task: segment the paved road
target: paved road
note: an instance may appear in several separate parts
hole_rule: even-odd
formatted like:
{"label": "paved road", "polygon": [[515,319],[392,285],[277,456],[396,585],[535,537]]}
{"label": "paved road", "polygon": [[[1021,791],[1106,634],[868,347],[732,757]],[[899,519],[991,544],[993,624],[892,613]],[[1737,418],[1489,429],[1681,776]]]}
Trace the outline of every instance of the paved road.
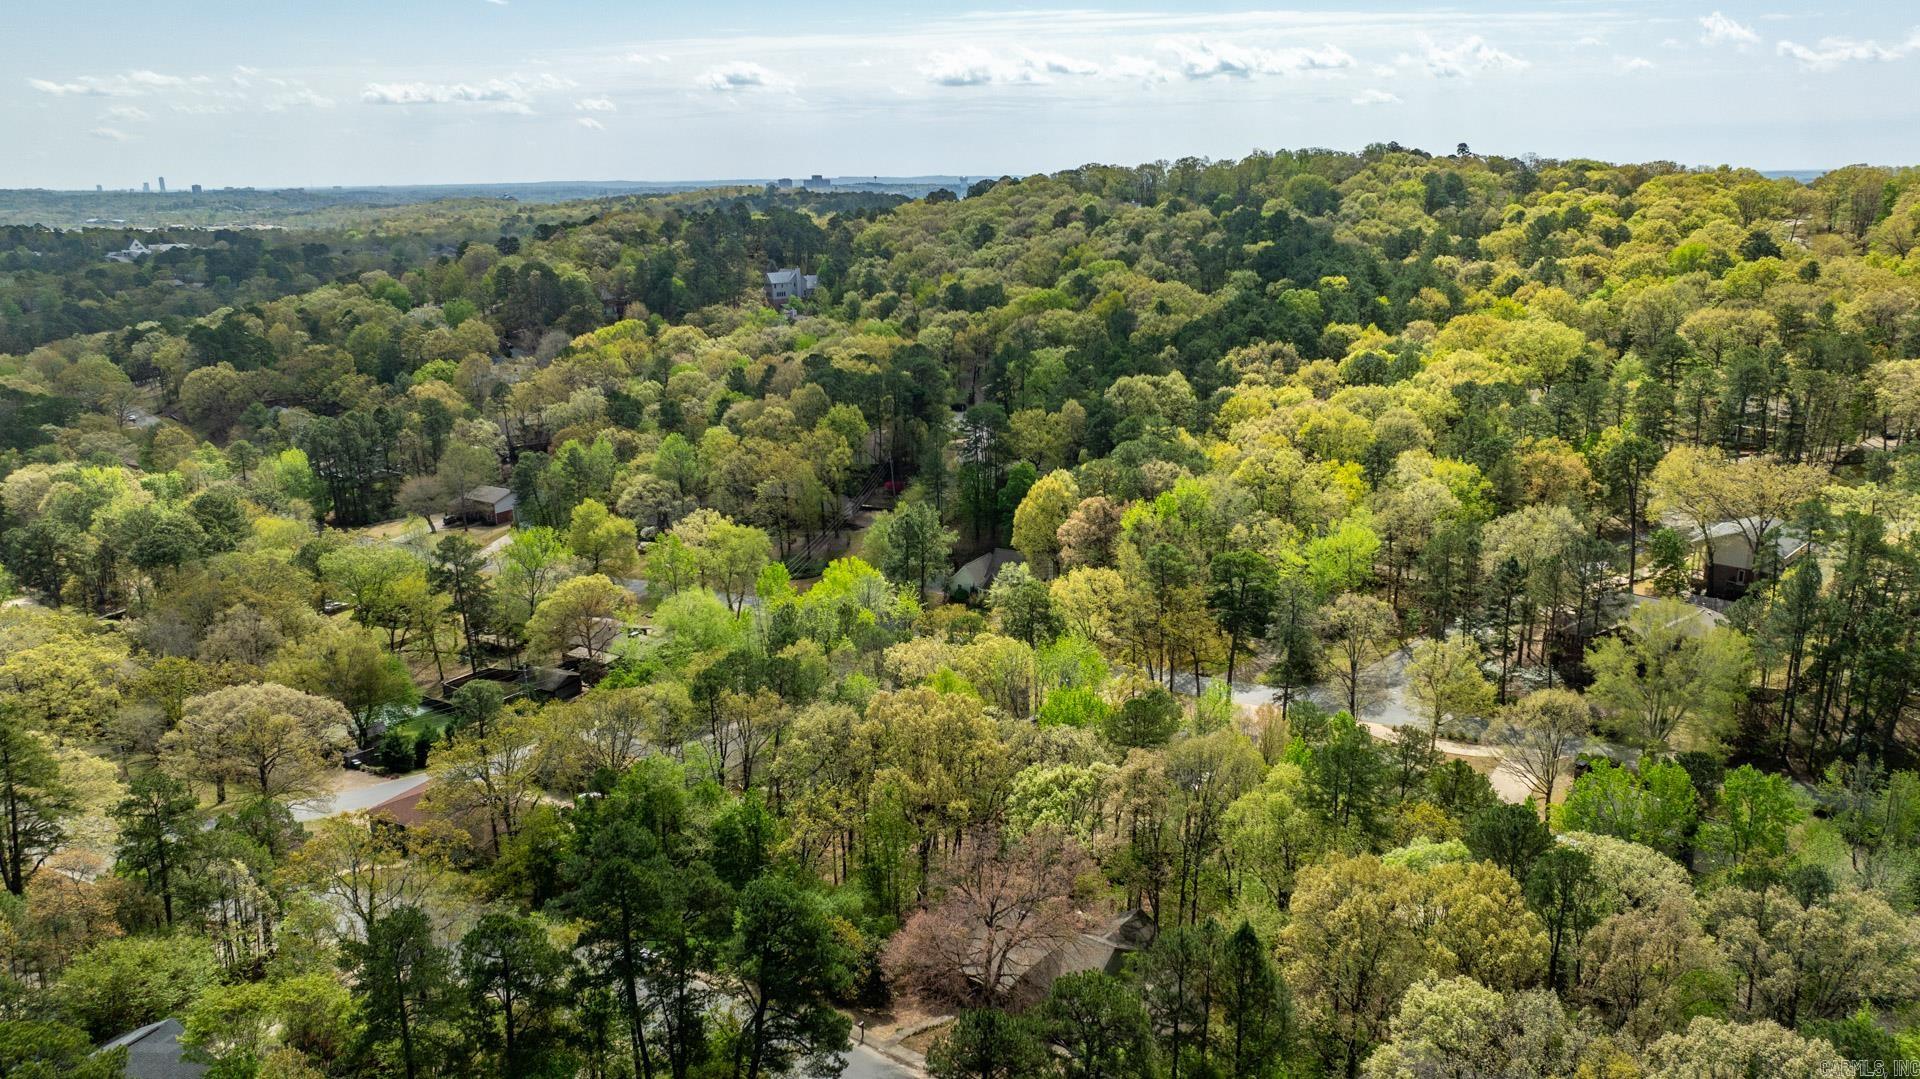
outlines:
{"label": "paved road", "polygon": [[513,529],[509,530],[481,548],[479,554],[489,572],[498,575],[502,569],[500,554],[512,539],[514,534]]}
{"label": "paved road", "polygon": [[422,772],[336,793],[325,800],[307,804],[295,809],[293,814],[296,820],[307,821],[344,813],[369,809],[386,801],[420,788],[428,782],[427,774]]}
{"label": "paved road", "polygon": [[918,1079],[919,1073],[887,1058],[868,1047],[856,1045],[844,1057],[846,1064],[841,1079]]}

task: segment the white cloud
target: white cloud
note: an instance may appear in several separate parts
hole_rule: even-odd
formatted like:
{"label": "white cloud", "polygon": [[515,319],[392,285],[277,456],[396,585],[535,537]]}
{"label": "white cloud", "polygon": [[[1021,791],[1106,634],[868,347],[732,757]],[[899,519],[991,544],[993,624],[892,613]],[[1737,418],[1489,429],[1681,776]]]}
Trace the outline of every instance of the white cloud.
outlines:
{"label": "white cloud", "polygon": [[[138,85],[153,87],[169,87],[182,85],[189,80],[174,76],[164,75],[147,69],[137,69],[127,73],[125,78]],[[212,81],[208,76],[194,76],[191,81],[200,82]]]}
{"label": "white cloud", "polygon": [[143,68],[108,76],[78,76],[66,81],[28,78],[28,85],[37,91],[57,96],[133,96],[150,93],[162,89],[182,87],[192,82],[211,81],[200,75],[190,79],[166,75]]}
{"label": "white cloud", "polygon": [[1472,35],[1450,46],[1444,46],[1430,39],[1424,39],[1421,61],[1432,75],[1442,78],[1464,78],[1479,73],[1523,70],[1530,66],[1530,62],[1494,46],[1478,35]]}
{"label": "white cloud", "polygon": [[1633,71],[1650,70],[1656,67],[1655,63],[1647,58],[1634,56],[1622,56],[1614,57],[1616,63],[1625,71]]}
{"label": "white cloud", "polygon": [[487,84],[433,84],[420,82],[368,83],[362,91],[362,100],[369,104],[386,105],[421,105],[463,102],[510,102],[525,96],[518,88],[504,82],[497,81]]}
{"label": "white cloud", "polygon": [[1778,41],[1776,50],[1779,55],[1792,58],[1804,67],[1812,69],[1831,69],[1847,63],[1864,62],[1889,62],[1901,59],[1920,50],[1920,29],[1916,29],[1905,41],[1889,46],[1874,40],[1861,40],[1832,37],[1824,38],[1815,46],[1811,47],[1787,40]]}
{"label": "white cloud", "polygon": [[101,94],[105,92],[88,84],[76,81],[64,83],[30,77],[27,82],[30,87],[40,92],[57,96]]}
{"label": "white cloud", "polygon": [[1288,48],[1268,49],[1223,42],[1202,40],[1185,42],[1177,41],[1165,42],[1162,47],[1170,50],[1177,56],[1179,73],[1192,81],[1223,77],[1243,79],[1263,75],[1291,76],[1310,72],[1335,70],[1354,67],[1355,59],[1339,47],[1329,44],[1314,48]]}
{"label": "white cloud", "polygon": [[760,64],[746,61],[734,61],[708,69],[699,78],[699,84],[715,92],[732,92],[760,88],[776,88],[785,85],[784,80]]}
{"label": "white cloud", "polygon": [[590,117],[578,117],[575,121],[578,126],[593,130],[604,130],[604,124],[598,120]]}
{"label": "white cloud", "polygon": [[969,49],[960,51],[930,55],[923,70],[928,80],[938,85],[954,87],[987,85],[996,81],[1007,81],[996,77],[997,60],[984,50]]}
{"label": "white cloud", "polygon": [[1098,74],[1100,69],[1097,65],[1085,60],[1053,52],[1036,52],[1023,55],[1024,61],[1043,70],[1048,74],[1070,76],[1082,76]]}
{"label": "white cloud", "polygon": [[89,136],[103,141],[120,142],[128,141],[128,135],[117,129],[103,126],[94,128],[87,132]]}
{"label": "white cloud", "polygon": [[534,93],[572,88],[575,84],[572,80],[546,73],[533,76],[513,76],[492,78],[483,82],[437,83],[410,81],[366,84],[361,95],[362,102],[377,105],[421,105],[474,104],[505,112],[530,113],[529,100]]}
{"label": "white cloud", "polygon": [[115,105],[105,109],[101,118],[129,122],[140,122],[150,119],[150,114],[144,109],[134,105]]}
{"label": "white cloud", "polygon": [[970,47],[952,51],[930,54],[921,70],[929,82],[942,86],[961,87],[1001,84],[1017,85],[1049,82],[1054,77],[1084,77],[1101,74],[1102,68],[1090,61],[1058,53],[1020,50],[1011,54],[1001,55]]}
{"label": "white cloud", "polygon": [[1727,45],[1744,46],[1759,43],[1760,37],[1751,27],[1741,24],[1717,10],[1706,16],[1700,17],[1698,21],[1704,31],[1700,39],[1702,43],[1710,46]]}
{"label": "white cloud", "polygon": [[596,97],[594,98],[582,98],[575,101],[574,108],[578,111],[603,112],[616,112],[616,105],[612,100],[606,97]]}
{"label": "white cloud", "polygon": [[1376,105],[1399,104],[1403,100],[1393,93],[1378,89],[1368,89],[1356,95],[1351,100],[1353,104],[1365,106]]}

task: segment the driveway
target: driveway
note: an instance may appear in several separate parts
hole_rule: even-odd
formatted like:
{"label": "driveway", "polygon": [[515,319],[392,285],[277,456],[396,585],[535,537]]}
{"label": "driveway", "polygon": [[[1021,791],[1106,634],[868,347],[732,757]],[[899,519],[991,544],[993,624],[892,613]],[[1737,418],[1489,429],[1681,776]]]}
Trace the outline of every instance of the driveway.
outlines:
{"label": "driveway", "polygon": [[[429,778],[425,771],[400,777],[369,783],[357,783],[347,780],[337,781],[335,792],[326,799],[303,805],[293,810],[295,820],[309,821],[345,813],[366,810],[399,796],[410,793],[424,786]],[[365,775],[341,769],[343,776],[356,777]]]}
{"label": "driveway", "polygon": [[[1363,697],[1358,719],[1377,739],[1388,740],[1399,727],[1426,728],[1427,722],[1410,694],[1408,672],[1411,651],[1403,648],[1381,660],[1365,673],[1371,688]],[[1468,760],[1486,773],[1496,793],[1505,801],[1518,804],[1531,794],[1526,778],[1506,760],[1499,746],[1439,739],[1435,747],[1444,754]],[[1250,714],[1262,704],[1279,703],[1278,690],[1251,683],[1234,683],[1232,696],[1237,706]],[[1299,695],[1331,711],[1345,709],[1345,697],[1334,685],[1322,684],[1309,688]],[[1190,673],[1175,676],[1176,690],[1192,695],[1196,684]],[[1603,750],[1618,758],[1623,751],[1596,741],[1588,741],[1587,750]],[[1204,689],[1216,680],[1204,677],[1198,684]]]}
{"label": "driveway", "polygon": [[923,1073],[896,1062],[869,1047],[855,1044],[842,1058],[845,1063],[842,1079],[921,1079]]}

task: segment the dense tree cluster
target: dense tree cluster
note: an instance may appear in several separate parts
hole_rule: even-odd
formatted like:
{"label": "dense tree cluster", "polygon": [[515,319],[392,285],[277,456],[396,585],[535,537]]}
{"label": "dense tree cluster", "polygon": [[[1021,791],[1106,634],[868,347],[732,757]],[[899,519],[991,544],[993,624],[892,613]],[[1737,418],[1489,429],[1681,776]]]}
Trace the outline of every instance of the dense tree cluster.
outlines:
{"label": "dense tree cluster", "polygon": [[[944,1014],[919,1046],[936,1076],[1828,1075],[1843,1062],[1920,1058],[1920,773],[1915,772],[1920,472],[1905,441],[1920,422],[1920,173],[1854,167],[1804,185],[1743,171],[1429,154],[1390,145],[983,180],[964,198],[834,200],[729,192],[512,211],[439,251],[395,221],[380,258],[236,239],[219,309],[182,309],[109,278],[101,321],[11,322],[0,370],[0,975],[0,1072],[85,1072],[89,1044],[170,1015],[220,1075],[763,1076],[836,1073],[855,1023]],[[387,810],[333,813],[345,761],[426,780]],[[783,308],[764,302],[760,272],[785,265],[818,275],[819,290]],[[474,519],[468,492],[510,491],[513,523]]]}

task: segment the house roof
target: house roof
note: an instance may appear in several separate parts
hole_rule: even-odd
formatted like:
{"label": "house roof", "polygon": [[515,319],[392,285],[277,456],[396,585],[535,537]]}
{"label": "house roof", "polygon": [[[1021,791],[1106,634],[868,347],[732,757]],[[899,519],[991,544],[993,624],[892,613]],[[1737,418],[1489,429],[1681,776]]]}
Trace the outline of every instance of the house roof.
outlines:
{"label": "house roof", "polygon": [[559,696],[571,694],[577,695],[580,687],[580,679],[577,673],[559,668],[545,667],[530,667],[526,673],[526,684],[535,691],[553,696]]}
{"label": "house roof", "polygon": [[1010,998],[1017,1005],[1031,1004],[1045,996],[1054,981],[1067,974],[1097,971],[1116,976],[1122,972],[1128,955],[1151,944],[1158,931],[1153,921],[1143,910],[1135,909],[1120,915],[1103,927],[1074,934],[1050,948],[1027,950],[1025,954],[1009,954],[1007,966],[1020,969],[1009,991]]}
{"label": "house roof", "polygon": [[817,275],[803,274],[798,268],[782,268],[765,274],[767,285],[771,287],[787,286],[797,290],[810,290],[817,287],[818,279]]}
{"label": "house roof", "polygon": [[[1776,527],[1768,533],[1775,545],[1777,555],[1782,562],[1789,561],[1803,552],[1810,545],[1807,537]],[[1727,520],[1713,523],[1705,531],[1706,538],[1711,541],[1734,539],[1745,541],[1744,522]]]}
{"label": "house roof", "polygon": [[503,487],[482,484],[471,489],[462,497],[464,501],[489,505],[499,509],[512,508],[517,502],[517,498],[511,490]]}
{"label": "house roof", "polygon": [[101,1052],[123,1047],[128,1050],[124,1075],[132,1079],[199,1079],[208,1070],[206,1065],[186,1060],[180,1039],[185,1030],[178,1019],[169,1018],[121,1035],[101,1046]]}
{"label": "house roof", "polygon": [[1024,555],[1012,548],[996,548],[977,557],[955,570],[950,576],[950,588],[977,591],[991,585],[1001,569],[1006,565],[1025,561]]}
{"label": "house roof", "polygon": [[[1676,617],[1664,624],[1661,628],[1679,628],[1690,636],[1696,636],[1726,622],[1725,615],[1711,607],[1702,605],[1701,597],[1692,597],[1679,601],[1685,609],[1676,611]],[[1628,601],[1620,610],[1617,623],[1623,623],[1633,610],[1641,606],[1662,601],[1658,598],[1629,593]]]}
{"label": "house roof", "polygon": [[368,811],[368,815],[383,817],[403,827],[414,827],[427,818],[418,806],[428,786],[423,784],[371,807]]}

